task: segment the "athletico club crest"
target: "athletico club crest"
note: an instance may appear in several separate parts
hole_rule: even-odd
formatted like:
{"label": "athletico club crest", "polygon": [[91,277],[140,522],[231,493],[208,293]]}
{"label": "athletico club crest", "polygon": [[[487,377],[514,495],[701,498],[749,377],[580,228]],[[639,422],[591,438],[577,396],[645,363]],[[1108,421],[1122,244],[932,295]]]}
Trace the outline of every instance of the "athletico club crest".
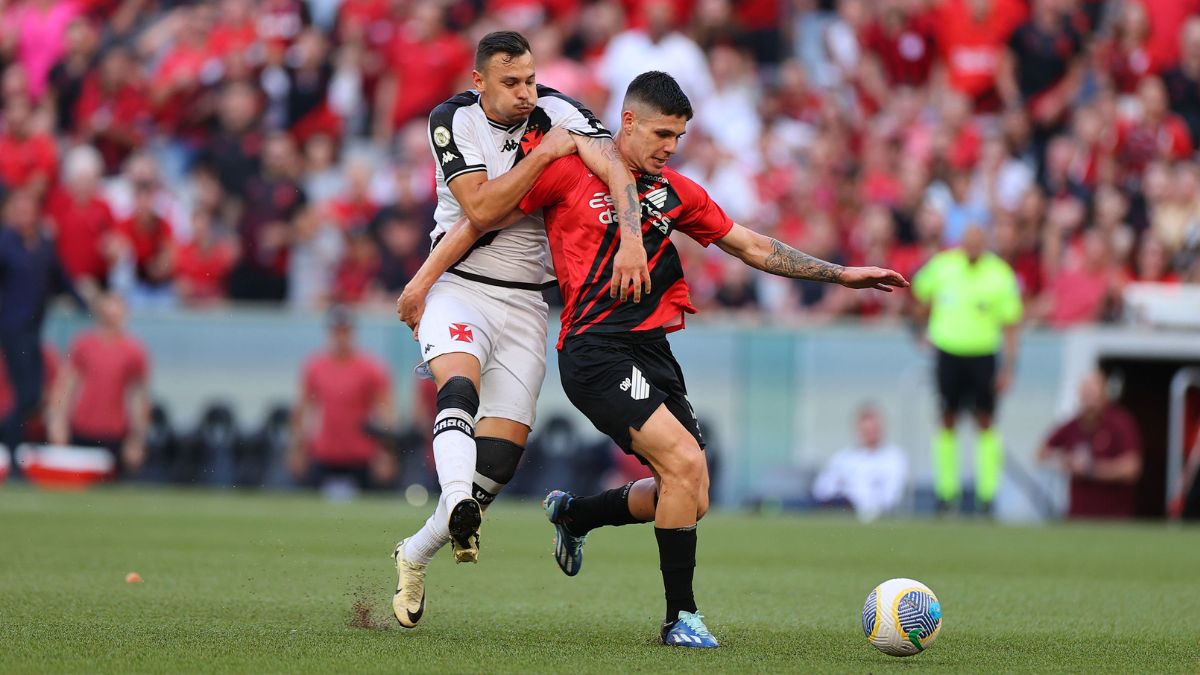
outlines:
{"label": "athletico club crest", "polygon": [[468,343],[473,343],[473,335],[472,331],[468,325],[459,323],[451,324],[449,328],[450,335],[453,340]]}

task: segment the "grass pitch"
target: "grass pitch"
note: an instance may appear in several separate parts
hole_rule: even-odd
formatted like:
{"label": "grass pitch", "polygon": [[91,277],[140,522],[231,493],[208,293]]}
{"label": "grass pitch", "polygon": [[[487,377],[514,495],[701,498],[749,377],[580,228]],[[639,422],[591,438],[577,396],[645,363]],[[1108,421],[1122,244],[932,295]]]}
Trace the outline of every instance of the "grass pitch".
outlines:
{"label": "grass pitch", "polygon": [[[389,615],[395,576],[388,556],[396,540],[418,527],[427,514],[384,498],[332,505],[312,497],[108,488],[80,494],[51,494],[11,485],[0,488],[0,672],[566,672],[656,672],[677,671],[862,672],[931,670],[961,672],[1199,672],[1200,657],[1200,531],[1153,525],[1066,525],[1012,528],[972,522],[888,522],[865,526],[843,518],[712,515],[701,525],[697,596],[722,649],[704,652],[655,645],[663,602],[653,538],[646,527],[631,526],[594,533],[580,577],[563,577],[550,558],[552,533],[535,504],[500,504],[485,522],[481,564],[455,566],[446,552],[430,566],[427,616],[415,631],[402,630]],[[876,582],[909,575],[934,588],[946,613],[941,637],[927,652],[904,660],[879,654],[867,645],[859,627],[862,602]],[[131,570],[145,578],[142,584],[124,583]]]}

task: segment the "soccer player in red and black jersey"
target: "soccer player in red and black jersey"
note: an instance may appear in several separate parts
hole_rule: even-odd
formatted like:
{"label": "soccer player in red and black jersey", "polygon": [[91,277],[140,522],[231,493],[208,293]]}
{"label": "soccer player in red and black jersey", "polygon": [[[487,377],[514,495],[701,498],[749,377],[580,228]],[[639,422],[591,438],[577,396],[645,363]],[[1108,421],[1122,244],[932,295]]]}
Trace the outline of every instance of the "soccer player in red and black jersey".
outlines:
{"label": "soccer player in red and black jersey", "polygon": [[[603,176],[590,170],[574,154],[557,160],[544,171],[518,206],[521,215],[542,211],[565,304],[559,348],[559,373],[568,398],[596,427],[652,468],[653,477],[593,496],[577,497],[555,490],[545,499],[546,512],[557,528],[556,559],[566,575],[579,573],[585,536],[596,527],[654,521],[668,611],[660,635],[663,644],[692,647],[718,647],[698,613],[692,588],[698,521],[707,510],[709,481],[701,436],[680,369],[671,352],[665,334],[683,327],[685,314],[694,313],[680,259],[668,235],[677,229],[706,246],[712,243],[755,268],[785,277],[825,281],[855,288],[905,287],[908,281],[894,271],[872,267],[847,268],[820,260],[733,222],[699,185],[666,167],[692,114],[691,104],[670,75],[651,71],[635,78],[626,92],[620,129],[611,148],[635,174],[642,215],[641,234],[650,268],[650,282],[636,302],[623,301],[631,290],[612,279],[612,262],[622,235]],[[451,265],[484,231],[464,220],[459,222],[433,252],[428,265]],[[577,145],[593,140],[576,136]]]}

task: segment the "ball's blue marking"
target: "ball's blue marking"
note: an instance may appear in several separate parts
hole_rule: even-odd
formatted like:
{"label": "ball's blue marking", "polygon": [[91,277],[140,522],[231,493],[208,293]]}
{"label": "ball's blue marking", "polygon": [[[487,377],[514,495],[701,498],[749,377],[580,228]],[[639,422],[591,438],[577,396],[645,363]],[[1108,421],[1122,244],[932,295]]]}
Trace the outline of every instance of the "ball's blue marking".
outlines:
{"label": "ball's blue marking", "polygon": [[[902,596],[898,602],[897,612],[899,620],[899,627],[902,633],[911,636],[914,630],[921,641],[927,638],[936,630],[940,617],[940,604],[928,593],[918,590],[913,590]],[[938,613],[931,611],[935,605]]]}
{"label": "ball's blue marking", "polygon": [[863,610],[862,622],[862,626],[865,636],[870,638],[875,627],[877,611],[877,590],[873,590],[868,597]]}

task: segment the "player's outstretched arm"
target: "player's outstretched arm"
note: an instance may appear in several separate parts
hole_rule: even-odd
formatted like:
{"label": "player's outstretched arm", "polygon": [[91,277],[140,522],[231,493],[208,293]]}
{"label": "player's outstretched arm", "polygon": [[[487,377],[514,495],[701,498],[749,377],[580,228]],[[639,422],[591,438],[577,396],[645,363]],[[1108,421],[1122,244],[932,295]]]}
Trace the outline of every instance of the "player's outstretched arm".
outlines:
{"label": "player's outstretched arm", "polygon": [[557,159],[575,153],[576,146],[571,134],[562,128],[556,128],[546,133],[541,142],[532,152],[510,170],[488,181],[484,172],[469,173],[452,180],[448,187],[471,221],[481,228],[492,228],[512,211],[531,188],[544,169]]}
{"label": "player's outstretched arm", "polygon": [[813,257],[774,239],[763,235],[735,223],[728,234],[715,242],[722,250],[742,260],[752,267],[783,277],[820,281],[839,284],[846,287],[859,289],[870,288],[890,292],[893,287],[906,287],[910,284],[903,276],[892,270],[875,267],[845,267]]}
{"label": "player's outstretched arm", "polygon": [[596,176],[606,183],[613,198],[621,236],[621,241],[614,263],[610,295],[624,301],[632,291],[633,302],[640,302],[643,290],[648,294],[652,289],[646,254],[642,238],[642,223],[640,201],[634,177],[609,138],[599,138],[576,135],[575,139],[580,158]]}
{"label": "player's outstretched arm", "polygon": [[397,312],[401,320],[411,328],[416,340],[419,322],[423,313],[426,297],[433,284],[447,271],[466,255],[471,248],[486,232],[506,227],[520,220],[524,215],[520,210],[512,210],[506,216],[487,228],[481,227],[465,217],[456,222],[441,239],[414,276],[405,287],[397,301]]}

